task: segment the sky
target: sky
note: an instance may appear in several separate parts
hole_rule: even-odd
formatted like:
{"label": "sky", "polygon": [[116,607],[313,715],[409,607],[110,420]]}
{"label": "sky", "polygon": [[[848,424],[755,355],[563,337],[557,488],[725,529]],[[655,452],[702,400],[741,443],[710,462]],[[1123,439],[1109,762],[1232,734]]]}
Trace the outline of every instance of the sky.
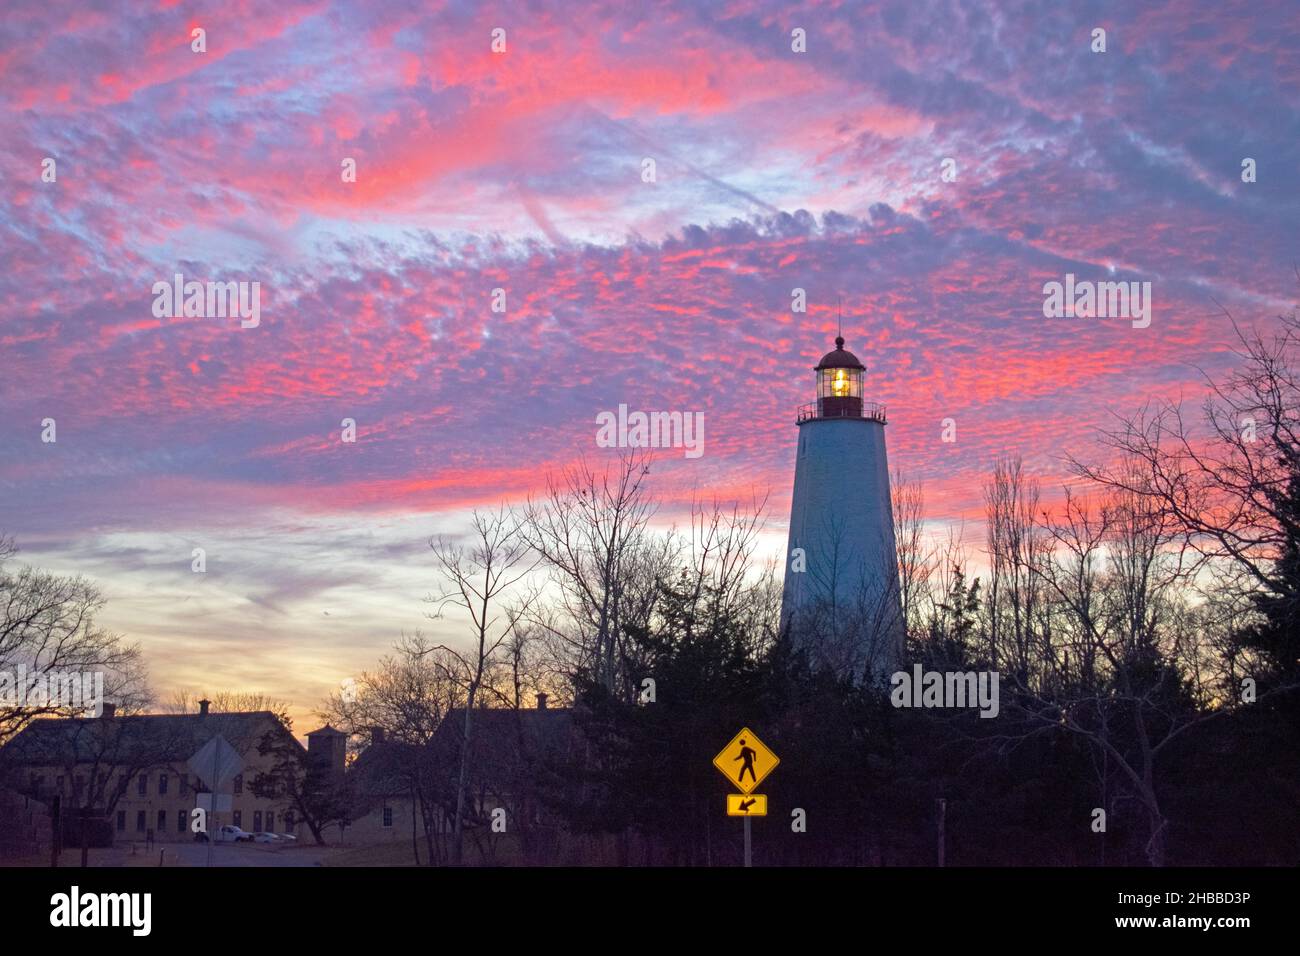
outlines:
{"label": "sky", "polygon": [[[865,397],[887,404],[890,466],[924,485],[930,519],[978,529],[981,483],[997,455],[1020,455],[1050,497],[1068,475],[1063,455],[1092,455],[1095,430],[1153,400],[1201,401],[1204,378],[1232,365],[1230,313],[1249,325],[1293,309],[1300,291],[1300,7],[1291,2],[723,3],[419,4],[267,0],[122,5],[8,0],[0,26],[0,528],[17,539],[25,562],[94,578],[109,599],[101,620],[144,647],[156,690],[258,690],[290,703],[302,721],[340,682],[372,665],[404,630],[459,638],[454,621],[430,622],[424,597],[438,587],[427,539],[463,528],[467,508],[523,499],[553,471],[582,459],[600,466],[617,452],[596,446],[596,415],[619,408],[704,413],[704,454],[662,453],[652,478],[665,517],[693,497],[769,501],[771,553],[783,548],[800,404],[813,400],[813,368],[842,325],[848,348],[866,364]],[[1151,283],[1152,318],[1044,317],[1044,283],[1077,280]],[[157,312],[154,287],[181,273],[187,281],[260,283],[260,322]],[[205,549],[206,572],[192,572],[193,548]],[[343,419],[356,420],[356,442],[342,442]]]}

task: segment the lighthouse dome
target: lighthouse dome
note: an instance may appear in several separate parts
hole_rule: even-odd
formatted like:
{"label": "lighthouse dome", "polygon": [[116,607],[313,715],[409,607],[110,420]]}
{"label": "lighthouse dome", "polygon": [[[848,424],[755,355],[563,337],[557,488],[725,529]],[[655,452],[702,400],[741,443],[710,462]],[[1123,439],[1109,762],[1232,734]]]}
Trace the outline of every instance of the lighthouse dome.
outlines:
{"label": "lighthouse dome", "polygon": [[825,354],[816,369],[826,369],[845,368],[865,370],[865,367],[854,354],[844,349],[844,340],[842,336],[835,338],[836,349]]}

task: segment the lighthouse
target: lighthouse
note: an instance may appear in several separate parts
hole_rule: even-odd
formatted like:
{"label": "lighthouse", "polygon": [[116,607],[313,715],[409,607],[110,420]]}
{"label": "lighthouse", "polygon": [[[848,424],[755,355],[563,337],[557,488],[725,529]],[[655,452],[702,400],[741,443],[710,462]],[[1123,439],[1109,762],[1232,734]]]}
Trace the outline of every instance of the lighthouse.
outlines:
{"label": "lighthouse", "polygon": [[898,567],[885,440],[886,411],[883,405],[863,400],[864,365],[844,347],[844,337],[835,338],[835,349],[824,356],[816,367],[816,400],[798,408],[798,439],[781,614],[782,631],[788,639],[807,649],[815,660],[857,680],[880,681],[897,668],[903,652],[903,627],[899,598]]}

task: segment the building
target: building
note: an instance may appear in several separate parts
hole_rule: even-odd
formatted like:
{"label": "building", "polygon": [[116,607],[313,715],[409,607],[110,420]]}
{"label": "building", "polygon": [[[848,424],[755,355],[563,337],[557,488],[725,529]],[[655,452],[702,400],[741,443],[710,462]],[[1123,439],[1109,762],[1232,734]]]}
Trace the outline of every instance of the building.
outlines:
{"label": "building", "polygon": [[[250,832],[270,831],[297,835],[301,824],[283,798],[255,796],[247,783],[269,768],[274,757],[258,754],[259,744],[269,735],[280,738],[286,746],[302,748],[278,717],[269,711],[209,713],[209,701],[200,701],[200,711],[194,714],[117,716],[114,704],[105,704],[100,718],[35,719],[0,751],[0,768],[10,787],[59,811],[62,819],[87,816],[115,842],[153,839],[161,843],[194,840],[191,824],[198,793],[207,788],[188,762],[202,747],[219,734],[241,755],[245,765],[231,786],[231,811],[217,814],[216,824],[232,823]],[[71,838],[65,826],[65,844]]]}
{"label": "building", "polygon": [[383,728],[371,729],[371,741],[347,770],[353,779],[350,791],[354,801],[354,808],[346,835],[348,842],[356,844],[374,844],[417,841],[427,843],[423,817],[427,812],[433,832],[443,832],[445,815],[433,801],[445,793],[446,787],[431,765],[432,750],[427,746],[387,740]]}
{"label": "building", "polygon": [[[465,857],[476,856],[486,862],[557,863],[567,854],[564,825],[550,807],[566,786],[561,769],[573,761],[579,742],[571,708],[550,707],[548,694],[538,693],[535,708],[474,708],[471,720],[465,815]],[[453,784],[448,794],[448,808],[454,811],[455,782],[458,778],[466,712],[460,708],[449,711],[431,741]]]}
{"label": "building", "polygon": [[782,631],[822,662],[856,678],[879,680],[896,669],[902,654],[903,627],[899,598],[898,567],[885,440],[886,411],[883,405],[863,401],[864,365],[844,347],[844,338],[836,337],[835,348],[816,365],[816,400],[800,407],[797,418],[798,440],[781,615]]}
{"label": "building", "polygon": [[[464,851],[466,862],[555,862],[562,843],[562,828],[547,805],[564,785],[557,770],[571,760],[577,739],[570,709],[548,707],[548,695],[540,693],[535,708],[476,708],[472,712],[464,814]],[[371,730],[371,741],[347,770],[355,808],[344,839],[351,844],[418,843],[421,859],[443,864],[451,859],[450,840],[453,832],[466,712],[463,708],[450,709],[426,744],[388,742],[379,727]]]}

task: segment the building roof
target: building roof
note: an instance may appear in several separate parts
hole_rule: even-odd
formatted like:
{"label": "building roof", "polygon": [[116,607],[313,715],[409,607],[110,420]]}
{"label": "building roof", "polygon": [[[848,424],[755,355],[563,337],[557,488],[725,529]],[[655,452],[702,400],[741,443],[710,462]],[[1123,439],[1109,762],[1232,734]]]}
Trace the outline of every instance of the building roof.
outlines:
{"label": "building roof", "polygon": [[348,769],[355,783],[355,791],[362,799],[397,795],[410,791],[412,775],[419,766],[421,761],[430,759],[429,748],[410,743],[385,741],[381,743],[373,743],[360,753]]}
{"label": "building roof", "polygon": [[[563,759],[576,738],[572,712],[566,708],[513,709],[476,707],[473,712],[471,732],[470,791],[501,796],[537,792],[554,773],[547,768],[554,758]],[[410,796],[415,777],[422,779],[426,797],[450,803],[454,800],[465,714],[463,707],[449,711],[426,744],[384,740],[367,746],[349,767],[357,813],[366,813],[386,799]]]}
{"label": "building roof", "polygon": [[270,722],[286,734],[290,733],[271,711],[168,715],[158,714],[87,718],[35,719],[0,751],[0,764],[36,766],[90,763],[120,764],[170,763],[187,760],[214,736],[221,735],[241,754],[256,747]]}
{"label": "building roof", "polygon": [[322,727],[307,733],[306,737],[321,736],[336,736],[341,737],[346,736],[346,734],[327,723]]}
{"label": "building roof", "polygon": [[815,368],[819,370],[823,369],[846,368],[865,369],[865,367],[853,353],[844,350],[844,340],[842,336],[835,338],[836,349],[826,354]]}
{"label": "building roof", "polygon": [[[470,743],[472,750],[470,768],[474,777],[499,792],[513,789],[549,758],[562,756],[571,746],[575,737],[572,711],[568,708],[547,708],[525,709],[475,707],[471,719]],[[465,708],[455,708],[448,713],[430,741],[438,759],[453,767],[459,755],[465,715]]]}

